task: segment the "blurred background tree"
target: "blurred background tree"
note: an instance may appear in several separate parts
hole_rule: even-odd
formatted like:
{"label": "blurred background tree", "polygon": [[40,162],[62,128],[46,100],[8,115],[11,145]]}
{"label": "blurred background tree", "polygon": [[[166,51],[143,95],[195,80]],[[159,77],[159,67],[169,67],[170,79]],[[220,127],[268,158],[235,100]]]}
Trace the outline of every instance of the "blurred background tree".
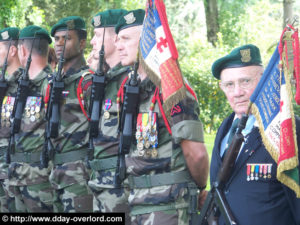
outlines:
{"label": "blurred background tree", "polygon": [[[203,122],[207,132],[215,132],[221,122],[231,111],[223,93],[219,90],[218,82],[211,74],[211,65],[218,58],[240,45],[251,43],[257,45],[261,50],[264,66],[267,64],[276,46],[282,31],[282,25],[287,18],[300,14],[300,1],[289,0],[170,0],[164,0],[171,30],[179,52],[179,61],[182,72],[196,92],[198,97],[201,112],[200,117]],[[0,27],[15,26],[22,28],[28,25],[34,24],[42,26],[50,31],[52,26],[62,17],[76,15],[83,17],[86,21],[88,33],[88,44],[91,39],[93,32],[90,22],[93,15],[100,11],[112,8],[124,8],[128,10],[145,7],[146,0],[0,0]],[[300,115],[300,107],[294,103],[295,114]],[[91,49],[91,45],[87,44],[86,56]]]}

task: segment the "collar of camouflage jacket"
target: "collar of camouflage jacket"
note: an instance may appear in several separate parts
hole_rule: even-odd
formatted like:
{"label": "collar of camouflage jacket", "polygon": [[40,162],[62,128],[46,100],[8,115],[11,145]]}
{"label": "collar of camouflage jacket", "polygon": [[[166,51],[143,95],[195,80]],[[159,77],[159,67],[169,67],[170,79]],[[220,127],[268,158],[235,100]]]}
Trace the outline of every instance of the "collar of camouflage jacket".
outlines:
{"label": "collar of camouflage jacket", "polygon": [[112,68],[107,72],[106,77],[108,80],[111,80],[120,75],[126,72],[129,72],[130,68],[129,66],[125,66],[125,67],[120,64],[122,63],[118,63],[115,67]]}
{"label": "collar of camouflage jacket", "polygon": [[47,65],[32,81],[31,79],[31,83],[36,86],[40,86],[40,82],[44,80],[44,79],[48,77],[49,76],[47,75],[51,73],[51,69],[49,65]]}
{"label": "collar of camouflage jacket", "polygon": [[80,77],[81,77],[84,72],[88,72],[88,66],[85,66],[76,71],[74,69],[74,73],[72,74],[67,75],[69,76],[64,76],[63,79],[64,83],[68,85],[69,84],[76,80]]}
{"label": "collar of camouflage jacket", "polygon": [[15,71],[14,71],[12,75],[8,75],[7,73],[7,82],[10,83],[17,83],[17,82],[21,76],[23,72],[24,69],[20,67]]}

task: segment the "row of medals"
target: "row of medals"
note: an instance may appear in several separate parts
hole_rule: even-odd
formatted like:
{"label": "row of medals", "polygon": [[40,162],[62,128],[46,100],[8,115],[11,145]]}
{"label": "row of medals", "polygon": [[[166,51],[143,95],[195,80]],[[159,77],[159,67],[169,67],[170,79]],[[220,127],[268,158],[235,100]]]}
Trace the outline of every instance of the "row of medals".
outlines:
{"label": "row of medals", "polygon": [[11,117],[13,110],[14,105],[15,97],[7,96],[5,96],[3,100],[3,102],[1,110],[1,127],[10,127],[11,123]]}
{"label": "row of medals", "polygon": [[27,100],[24,111],[25,115],[25,117],[30,119],[31,122],[34,122],[40,118],[41,107],[42,97],[39,97],[31,96],[27,98]]}
{"label": "row of medals", "polygon": [[154,123],[151,127],[148,123],[147,126],[138,126],[136,132],[137,148],[137,152],[139,156],[149,158],[157,158],[158,154],[157,148],[158,144],[158,135],[156,123]]}
{"label": "row of medals", "polygon": [[271,176],[272,164],[247,164],[247,167],[251,167],[246,169],[250,170],[251,171],[247,172],[247,181],[253,180],[257,180],[260,178],[269,179],[273,176]]}

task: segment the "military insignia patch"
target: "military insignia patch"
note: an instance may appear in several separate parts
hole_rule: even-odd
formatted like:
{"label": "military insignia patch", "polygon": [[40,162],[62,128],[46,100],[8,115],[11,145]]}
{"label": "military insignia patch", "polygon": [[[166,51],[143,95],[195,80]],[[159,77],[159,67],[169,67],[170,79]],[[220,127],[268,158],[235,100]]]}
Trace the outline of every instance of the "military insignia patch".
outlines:
{"label": "military insignia patch", "polygon": [[241,61],[245,63],[250,62],[251,60],[251,56],[250,49],[242,49],[244,50],[240,50],[241,57]]}
{"label": "military insignia patch", "polygon": [[9,35],[8,31],[5,31],[1,33],[2,39],[5,40],[9,39]]}
{"label": "military insignia patch", "polygon": [[176,105],[171,109],[171,115],[172,117],[180,114],[184,112],[183,111],[181,104],[180,103]]}
{"label": "military insignia patch", "polygon": [[101,16],[99,15],[97,16],[95,16],[94,19],[94,26],[96,26],[96,27],[101,25]]}
{"label": "military insignia patch", "polygon": [[72,30],[76,27],[75,26],[74,20],[68,20],[70,21],[66,21],[67,28],[70,30]]}
{"label": "military insignia patch", "polygon": [[135,22],[136,21],[136,17],[134,16],[133,12],[130,13],[124,16],[124,20],[125,19],[127,24],[131,24]]}

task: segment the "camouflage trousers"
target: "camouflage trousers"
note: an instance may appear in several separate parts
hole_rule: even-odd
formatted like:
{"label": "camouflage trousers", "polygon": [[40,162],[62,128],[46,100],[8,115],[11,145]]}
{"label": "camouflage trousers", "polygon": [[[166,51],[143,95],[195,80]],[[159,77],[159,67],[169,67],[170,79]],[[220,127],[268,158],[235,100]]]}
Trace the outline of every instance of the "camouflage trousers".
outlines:
{"label": "camouflage trousers", "polygon": [[131,219],[129,213],[130,209],[128,204],[129,188],[123,188],[125,187],[118,188],[114,188],[113,182],[114,176],[114,172],[108,170],[104,171],[93,171],[92,179],[87,183],[91,189],[93,193],[93,212],[125,212],[125,224],[130,224]]}
{"label": "camouflage trousers", "polygon": [[50,184],[49,179],[49,174],[52,166],[50,162],[48,168],[42,168],[39,163],[31,164],[24,163],[20,162],[12,162],[9,166],[8,174],[9,180],[9,184],[13,189],[15,200],[16,212],[53,212],[53,190]]}
{"label": "camouflage trousers", "polygon": [[12,193],[12,188],[9,186],[8,181],[8,166],[5,161],[4,152],[6,152],[6,148],[0,147],[0,212],[14,212],[15,210],[14,196]]}
{"label": "camouflage trousers", "polygon": [[178,209],[174,210],[169,210],[153,212],[146,214],[136,215],[131,217],[131,225],[145,225],[143,224],[152,225],[159,225],[163,224],[174,225],[176,224],[181,225],[188,225],[189,223],[189,217],[187,213],[187,209]]}
{"label": "camouflage trousers", "polygon": [[16,211],[15,204],[14,190],[13,187],[9,186],[8,179],[2,179],[4,180],[0,180],[0,212],[14,212]]}
{"label": "camouflage trousers", "polygon": [[91,191],[87,184],[89,177],[89,172],[86,167],[83,161],[79,160],[79,161],[68,163],[61,165],[56,165],[51,172],[50,179],[52,186],[55,190],[54,199],[54,212],[93,212],[93,196]]}
{"label": "camouflage trousers", "polygon": [[156,225],[163,224],[174,225],[189,224],[190,219],[189,210],[190,198],[189,191],[187,187],[187,184],[183,183],[184,184],[178,184],[158,186],[153,187],[149,188],[132,188],[128,199],[131,209],[130,213],[131,215],[131,224],[136,225],[141,225],[145,224],[150,225]]}
{"label": "camouflage trousers", "polygon": [[[45,182],[45,183],[23,186],[15,186],[15,197],[16,211],[19,212],[53,212],[53,188],[52,188],[50,183],[49,182]],[[24,211],[24,205],[26,209]]]}

